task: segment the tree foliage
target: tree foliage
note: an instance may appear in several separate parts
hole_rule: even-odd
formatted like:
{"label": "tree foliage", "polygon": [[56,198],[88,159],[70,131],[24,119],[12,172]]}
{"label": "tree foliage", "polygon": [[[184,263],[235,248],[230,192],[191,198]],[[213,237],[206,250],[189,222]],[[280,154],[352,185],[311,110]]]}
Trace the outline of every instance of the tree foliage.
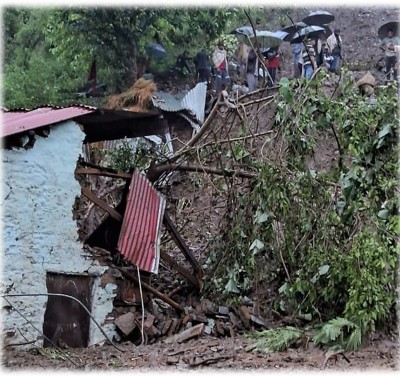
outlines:
{"label": "tree foliage", "polygon": [[167,58],[163,61],[164,69],[173,64],[177,55],[187,49],[193,54],[223,32],[229,23],[229,19],[235,16],[235,12],[221,8],[172,8],[168,7],[150,8],[127,7],[121,8],[80,7],[76,8],[6,8],[3,15],[5,34],[4,100],[7,107],[32,107],[52,102],[59,104],[73,100],[73,92],[85,83],[89,66],[96,57],[99,80],[107,84],[110,93],[120,92],[133,85],[136,78],[137,59],[146,55],[145,46],[153,42],[164,44],[168,52]]}
{"label": "tree foliage", "polygon": [[[266,161],[250,158],[252,153],[241,144],[242,155],[247,157],[247,165],[258,171],[258,176],[247,190],[237,190],[233,185],[229,187],[230,206],[226,214],[226,227],[211,249],[208,261],[210,272],[205,295],[224,297],[230,302],[237,302],[240,296],[248,295],[255,287],[269,285],[273,289],[278,282],[274,309],[307,321],[326,321],[338,317],[342,317],[358,326],[363,334],[375,330],[376,326],[386,326],[395,304],[396,275],[399,251],[397,246],[399,225],[397,186],[398,124],[396,88],[390,85],[379,89],[376,105],[372,105],[356,91],[350,76],[345,71],[343,81],[337,90],[338,95],[332,97],[324,92],[326,78],[322,72],[314,81],[281,80],[275,118],[276,135],[273,142],[267,142],[270,158]],[[316,171],[308,167],[307,160],[315,153],[317,141],[325,134],[337,139],[340,155],[335,164],[323,170]]]}

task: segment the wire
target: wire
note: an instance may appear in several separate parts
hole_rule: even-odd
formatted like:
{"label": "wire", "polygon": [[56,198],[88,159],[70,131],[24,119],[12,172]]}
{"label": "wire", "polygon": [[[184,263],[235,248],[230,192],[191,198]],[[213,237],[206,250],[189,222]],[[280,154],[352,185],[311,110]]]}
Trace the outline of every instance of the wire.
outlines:
{"label": "wire", "polygon": [[139,268],[140,267],[136,266],[137,268],[138,278],[140,294],[141,300],[142,314],[141,329],[141,333],[142,339],[141,346],[144,342],[144,304],[142,290],[140,274]]}
{"label": "wire", "polygon": [[[112,346],[121,352],[125,352],[125,351],[121,349],[116,345],[113,342],[107,335],[98,323],[94,318],[90,312],[82,302],[78,299],[72,296],[66,294],[54,293],[48,293],[44,294],[42,293],[40,294],[4,294],[0,296],[7,300],[8,303],[9,301],[5,298],[8,297],[23,297],[50,296],[54,296],[71,298],[80,304],[100,330],[105,337],[110,343]],[[17,309],[16,309],[18,313],[19,313]]]}
{"label": "wire", "polygon": [[4,295],[2,297],[8,302],[10,306],[14,308],[20,316],[26,320],[27,322],[28,323],[48,341],[61,353],[72,363],[77,367],[79,366],[64,352],[51,340],[34,325],[33,325],[31,321],[30,321],[13,305],[11,303]]}

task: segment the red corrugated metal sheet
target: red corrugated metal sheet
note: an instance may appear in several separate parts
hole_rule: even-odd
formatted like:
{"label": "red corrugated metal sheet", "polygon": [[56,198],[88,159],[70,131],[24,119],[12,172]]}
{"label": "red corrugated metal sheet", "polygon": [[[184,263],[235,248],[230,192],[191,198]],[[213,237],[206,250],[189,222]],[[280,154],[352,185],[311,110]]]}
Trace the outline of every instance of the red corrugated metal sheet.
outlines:
{"label": "red corrugated metal sheet", "polygon": [[71,119],[75,117],[93,112],[98,109],[81,106],[72,106],[70,107],[61,108],[49,107],[43,107],[28,111],[11,111],[3,112],[2,117],[2,125],[0,135],[0,137],[4,137],[25,131]]}
{"label": "red corrugated metal sheet", "polygon": [[146,271],[154,273],[158,273],[159,257],[159,246],[160,228],[165,206],[165,199],[156,191],[148,180],[142,174],[135,172],[132,177],[127,200],[127,204],[118,243],[118,251],[133,264]]}

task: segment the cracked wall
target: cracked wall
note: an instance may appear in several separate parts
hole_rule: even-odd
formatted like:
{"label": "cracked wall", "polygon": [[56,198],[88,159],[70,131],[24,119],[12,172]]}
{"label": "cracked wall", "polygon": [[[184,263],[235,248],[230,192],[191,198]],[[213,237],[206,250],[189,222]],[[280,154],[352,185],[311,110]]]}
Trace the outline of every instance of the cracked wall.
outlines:
{"label": "cracked wall", "polygon": [[[46,271],[61,273],[87,273],[94,276],[94,283],[92,301],[92,314],[102,326],[106,333],[112,337],[115,327],[111,324],[102,325],[108,314],[112,312],[115,285],[110,284],[103,289],[100,285],[100,277],[107,268],[99,265],[90,255],[82,249],[82,244],[78,240],[77,225],[73,218],[72,209],[76,196],[81,195],[81,188],[74,176],[78,156],[82,153],[82,143],[84,135],[78,126],[72,120],[52,127],[48,138],[37,137],[34,147],[28,150],[21,149],[3,150],[3,185],[1,203],[3,214],[3,291],[12,294],[30,294],[47,293],[46,282]],[[15,343],[41,339],[42,336],[13,309],[8,309],[3,316],[3,333],[16,334],[4,341]],[[12,297],[8,298],[32,323],[36,328],[42,331],[47,297]],[[89,345],[101,342],[105,338],[91,320]],[[3,299],[3,306],[8,305]],[[42,346],[41,341],[36,344]]]}

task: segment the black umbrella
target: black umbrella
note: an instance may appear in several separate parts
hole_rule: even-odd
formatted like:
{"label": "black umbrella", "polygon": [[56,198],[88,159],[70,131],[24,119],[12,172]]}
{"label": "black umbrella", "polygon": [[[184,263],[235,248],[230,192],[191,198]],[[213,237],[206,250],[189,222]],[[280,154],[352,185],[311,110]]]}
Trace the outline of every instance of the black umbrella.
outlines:
{"label": "black umbrella", "polygon": [[287,26],[281,30],[287,33],[289,33],[282,39],[285,41],[291,41],[291,40],[296,32],[297,32],[308,25],[301,21],[299,23],[298,21],[295,25]]}
{"label": "black umbrella", "polygon": [[381,26],[380,27],[378,30],[378,37],[381,39],[383,39],[388,36],[387,35],[389,30],[392,30],[394,36],[399,36],[400,32],[399,34],[400,29],[399,26],[400,22],[398,21],[391,21],[393,22],[389,22]]}
{"label": "black umbrella", "polygon": [[316,25],[321,26],[329,23],[333,21],[334,20],[334,16],[330,13],[326,11],[320,10],[316,11],[314,11],[309,13],[309,15],[304,18],[302,21],[308,25]]}
{"label": "black umbrella", "polygon": [[166,53],[166,52],[165,48],[161,45],[156,43],[152,43],[145,46],[145,48],[149,55],[153,56],[158,59],[161,59],[165,57]]}
{"label": "black umbrella", "polygon": [[282,41],[286,40],[284,39],[290,34],[287,32],[282,30],[278,30],[274,32],[279,38],[281,38]]}
{"label": "black umbrella", "polygon": [[323,27],[314,25],[311,25],[304,28],[303,28],[298,32],[294,34],[293,38],[290,42],[290,44],[299,43],[301,43],[304,39],[309,38],[314,38],[324,33],[325,33],[325,29]]}

